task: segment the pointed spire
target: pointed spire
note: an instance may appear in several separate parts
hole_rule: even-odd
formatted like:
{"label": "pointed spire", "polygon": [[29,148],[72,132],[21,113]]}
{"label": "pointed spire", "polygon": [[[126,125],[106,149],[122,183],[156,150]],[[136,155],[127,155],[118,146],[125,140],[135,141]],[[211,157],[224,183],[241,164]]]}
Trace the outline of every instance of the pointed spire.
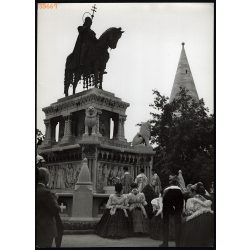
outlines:
{"label": "pointed spire", "polygon": [[182,49],[178,65],[177,70],[175,77],[174,82],[171,93],[170,98],[170,102],[172,102],[177,95],[178,95],[180,87],[185,87],[188,91],[188,92],[197,102],[199,99],[198,94],[195,86],[191,71],[186,55],[184,47],[185,43],[183,41],[182,44]]}

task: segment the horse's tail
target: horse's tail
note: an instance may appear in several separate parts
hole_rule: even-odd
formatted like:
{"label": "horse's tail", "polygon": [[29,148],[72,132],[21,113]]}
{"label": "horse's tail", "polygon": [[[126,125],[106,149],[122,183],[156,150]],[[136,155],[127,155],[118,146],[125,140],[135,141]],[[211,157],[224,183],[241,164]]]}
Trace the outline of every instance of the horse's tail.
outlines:
{"label": "horse's tail", "polygon": [[70,84],[73,84],[74,76],[73,72],[72,70],[65,67],[64,78],[64,92],[67,97],[68,95],[68,91]]}
{"label": "horse's tail", "polygon": [[64,93],[67,97],[68,95],[69,82],[68,75],[68,71],[66,67],[65,66],[64,80]]}
{"label": "horse's tail", "polygon": [[74,60],[73,53],[71,53],[66,59],[65,68],[68,69],[73,69],[75,65],[74,64]]}
{"label": "horse's tail", "polygon": [[64,92],[67,97],[68,95],[68,89],[73,80],[73,76],[74,60],[73,53],[72,53],[67,57],[65,65],[64,80]]}

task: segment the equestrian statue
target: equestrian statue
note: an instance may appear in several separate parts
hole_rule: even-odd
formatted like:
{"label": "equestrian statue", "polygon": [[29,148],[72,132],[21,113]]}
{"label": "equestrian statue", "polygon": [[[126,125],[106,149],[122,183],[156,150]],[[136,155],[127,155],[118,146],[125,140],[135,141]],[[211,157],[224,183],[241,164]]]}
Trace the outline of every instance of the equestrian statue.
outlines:
{"label": "equestrian statue", "polygon": [[93,13],[90,17],[86,17],[83,25],[78,27],[78,36],[73,52],[68,56],[66,60],[64,82],[64,90],[65,96],[68,96],[68,90],[70,85],[74,86],[73,87],[73,94],[75,94],[75,90],[79,81],[83,81],[83,89],[87,89],[91,86],[102,89],[103,74],[105,74],[106,64],[109,58],[108,48],[115,49],[117,45],[118,40],[120,39],[123,32],[121,28],[112,27],[108,29],[97,39],[95,32],[91,28],[93,18],[95,9],[94,7]]}

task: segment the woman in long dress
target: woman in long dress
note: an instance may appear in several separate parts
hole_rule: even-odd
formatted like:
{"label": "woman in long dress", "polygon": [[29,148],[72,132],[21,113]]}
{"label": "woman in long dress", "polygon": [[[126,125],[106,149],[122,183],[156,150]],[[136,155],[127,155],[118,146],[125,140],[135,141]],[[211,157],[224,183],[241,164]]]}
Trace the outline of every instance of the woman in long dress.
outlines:
{"label": "woman in long dress", "polygon": [[122,194],[122,185],[121,183],[117,183],[116,185],[115,183],[115,189],[116,193],[115,194],[111,194],[107,203],[105,212],[96,227],[96,234],[102,237],[107,238],[124,238],[129,236],[129,223],[127,210],[128,208],[126,196]]}
{"label": "woman in long dress", "polygon": [[213,242],[214,238],[213,236],[214,226],[214,221],[213,212],[211,209],[212,201],[208,200],[204,197],[205,193],[205,187],[199,183],[192,186],[191,190],[192,190],[193,197],[188,199],[186,203],[186,208],[185,213],[186,215],[182,230],[180,246],[185,247],[209,247],[213,246]]}
{"label": "woman in long dress", "polygon": [[148,225],[148,219],[146,211],[144,207],[147,203],[145,199],[145,195],[144,194],[139,192],[137,183],[132,183],[131,186],[132,190],[127,196],[129,206],[131,225],[132,223],[132,230],[134,234],[147,234],[149,230]]}

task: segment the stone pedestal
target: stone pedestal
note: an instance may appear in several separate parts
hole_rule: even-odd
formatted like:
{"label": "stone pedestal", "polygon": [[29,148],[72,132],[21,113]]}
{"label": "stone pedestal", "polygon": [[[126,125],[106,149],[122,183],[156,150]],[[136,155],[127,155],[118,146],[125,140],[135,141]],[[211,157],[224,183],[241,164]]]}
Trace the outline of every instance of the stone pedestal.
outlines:
{"label": "stone pedestal", "polygon": [[78,179],[77,183],[76,183],[74,192],[73,197],[73,203],[72,216],[71,220],[84,220],[91,219],[92,217],[93,200],[92,183],[90,180],[90,173],[88,167],[87,161],[86,157],[83,161],[83,163]]}
{"label": "stone pedestal", "polygon": [[[123,173],[123,167],[127,166],[134,179],[139,173],[140,167],[143,167],[148,178],[150,179],[154,152],[152,148],[144,145],[133,146],[125,139],[125,132],[126,110],[129,104],[123,101],[112,93],[94,88],[58,100],[49,106],[44,108],[46,131],[44,143],[38,147],[38,153],[42,155],[46,161],[46,165],[51,173],[50,187],[61,193],[66,193],[70,192],[71,197],[61,197],[61,201],[66,208],[63,212],[69,216],[71,221],[93,221],[93,217],[97,217],[102,213],[110,193],[114,193],[114,186],[107,186],[115,183],[112,179],[116,180],[120,179]],[[59,123],[59,137],[58,142],[55,142],[56,123]],[[113,119],[113,127],[111,124]]]}
{"label": "stone pedestal", "polygon": [[73,203],[72,218],[79,220],[84,220],[87,218],[92,218],[93,197],[92,192],[92,187],[88,186],[81,186],[76,190],[74,192],[73,199]]}

